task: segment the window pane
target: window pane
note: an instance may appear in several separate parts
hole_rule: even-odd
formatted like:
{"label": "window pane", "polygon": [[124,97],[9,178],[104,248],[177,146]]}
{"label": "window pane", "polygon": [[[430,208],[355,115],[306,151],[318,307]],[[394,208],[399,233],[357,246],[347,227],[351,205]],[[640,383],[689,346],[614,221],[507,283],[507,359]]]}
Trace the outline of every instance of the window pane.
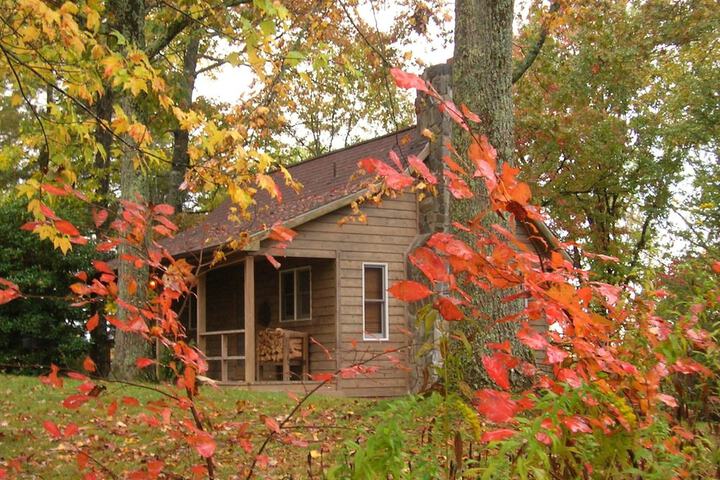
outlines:
{"label": "window pane", "polygon": [[221,335],[208,335],[204,337],[205,339],[205,352],[208,357],[217,357],[221,356]]}
{"label": "window pane", "polygon": [[375,335],[383,335],[383,316],[384,302],[365,302],[364,310],[365,312],[365,333]]}
{"label": "window pane", "polygon": [[227,373],[228,381],[245,381],[245,365],[244,360],[225,360],[225,365]]}
{"label": "window pane", "polygon": [[311,314],[310,307],[311,299],[311,286],[310,269],[306,270],[300,270],[296,272],[296,277],[298,293],[297,304],[297,319],[305,319],[310,318]]}
{"label": "window pane", "polygon": [[294,319],[295,308],[294,305],[294,272],[292,271],[281,273],[281,319],[286,320],[290,320]]}
{"label": "window pane", "polygon": [[364,274],[365,280],[365,299],[372,299],[379,300],[384,299],[383,276],[383,267],[366,266]]}
{"label": "window pane", "polygon": [[226,334],[227,350],[227,356],[243,356],[245,353],[244,334]]}

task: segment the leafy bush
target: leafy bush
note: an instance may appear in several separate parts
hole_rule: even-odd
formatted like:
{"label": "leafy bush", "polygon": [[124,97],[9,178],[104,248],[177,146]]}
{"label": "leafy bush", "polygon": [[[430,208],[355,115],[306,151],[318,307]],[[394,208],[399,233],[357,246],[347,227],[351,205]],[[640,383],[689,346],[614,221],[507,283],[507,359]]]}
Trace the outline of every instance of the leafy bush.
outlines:
{"label": "leafy bush", "polygon": [[90,347],[84,331],[84,323],[87,319],[87,312],[79,308],[71,307],[67,297],[74,273],[80,270],[88,270],[93,249],[79,245],[65,256],[48,242],[39,240],[37,235],[19,229],[30,217],[21,201],[9,200],[0,204],[0,263],[0,277],[8,279],[19,286],[25,297],[0,306],[0,363],[7,365],[19,365],[21,370],[33,370],[27,366],[54,364],[78,367]]}

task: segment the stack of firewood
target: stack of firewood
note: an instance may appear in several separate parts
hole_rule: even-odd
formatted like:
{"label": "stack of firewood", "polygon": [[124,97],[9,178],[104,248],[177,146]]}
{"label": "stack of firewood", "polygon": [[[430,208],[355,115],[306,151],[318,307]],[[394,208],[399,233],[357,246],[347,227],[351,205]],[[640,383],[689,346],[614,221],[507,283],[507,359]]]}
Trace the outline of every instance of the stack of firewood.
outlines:
{"label": "stack of firewood", "polygon": [[279,363],[283,362],[283,343],[285,338],[288,337],[288,360],[303,358],[303,342],[302,338],[289,336],[292,332],[278,328],[275,329],[266,329],[258,332],[257,343],[257,353],[258,361],[263,362],[272,362]]}

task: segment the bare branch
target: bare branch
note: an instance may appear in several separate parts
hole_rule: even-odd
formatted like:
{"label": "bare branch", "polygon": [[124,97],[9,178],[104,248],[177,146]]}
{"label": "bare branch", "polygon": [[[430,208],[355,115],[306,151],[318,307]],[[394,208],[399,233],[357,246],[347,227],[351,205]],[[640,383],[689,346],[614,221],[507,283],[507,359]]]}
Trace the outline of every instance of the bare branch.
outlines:
{"label": "bare branch", "polygon": [[[512,83],[514,84],[521,78],[534,62],[538,56],[545,42],[549,30],[547,21],[544,21],[541,28],[540,34],[535,44],[533,45],[524,58],[521,63],[516,66],[513,72],[512,79]],[[559,2],[555,1],[550,7],[548,13],[552,14],[559,10],[560,6]]]}

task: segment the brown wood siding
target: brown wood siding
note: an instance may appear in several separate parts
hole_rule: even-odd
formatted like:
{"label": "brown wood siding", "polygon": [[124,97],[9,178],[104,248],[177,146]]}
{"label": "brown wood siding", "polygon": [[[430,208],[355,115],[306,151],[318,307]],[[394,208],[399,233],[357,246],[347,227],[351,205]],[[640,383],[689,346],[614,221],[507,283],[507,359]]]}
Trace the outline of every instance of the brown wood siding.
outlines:
{"label": "brown wood siding", "polygon": [[[406,194],[399,198],[385,200],[380,207],[368,205],[361,209],[367,217],[367,223],[338,223],[352,213],[348,206],[297,227],[298,235],[284,253],[288,258],[277,257],[283,266],[290,265],[312,264],[313,320],[307,331],[323,343],[335,356],[339,354],[339,364],[344,367],[390,349],[402,347],[408,344],[406,306],[387,294],[389,337],[387,341],[363,341],[363,323],[362,280],[363,262],[387,265],[388,286],[406,277],[406,253],[417,234],[417,208],[414,194]],[[380,359],[371,363],[381,370],[370,376],[339,380],[339,388],[343,394],[354,396],[390,396],[408,393],[409,374],[387,359]],[[311,372],[318,373],[321,369],[334,370],[336,359],[328,361],[320,348],[312,350]],[[273,285],[263,285],[266,269],[260,261],[258,267],[256,286],[260,300],[260,288],[276,288],[277,274],[273,277]],[[334,300],[336,279],[339,290],[338,294],[339,330],[336,334],[341,344],[335,353],[335,307]],[[293,258],[310,256],[338,259],[339,280],[335,278],[335,266],[330,262]],[[277,297],[272,302],[273,319],[277,319]],[[407,362],[407,355],[404,351],[395,355],[403,363]],[[298,322],[298,326],[287,325],[286,329],[301,330],[304,326]],[[269,248],[272,242],[263,242],[260,253]]]}

